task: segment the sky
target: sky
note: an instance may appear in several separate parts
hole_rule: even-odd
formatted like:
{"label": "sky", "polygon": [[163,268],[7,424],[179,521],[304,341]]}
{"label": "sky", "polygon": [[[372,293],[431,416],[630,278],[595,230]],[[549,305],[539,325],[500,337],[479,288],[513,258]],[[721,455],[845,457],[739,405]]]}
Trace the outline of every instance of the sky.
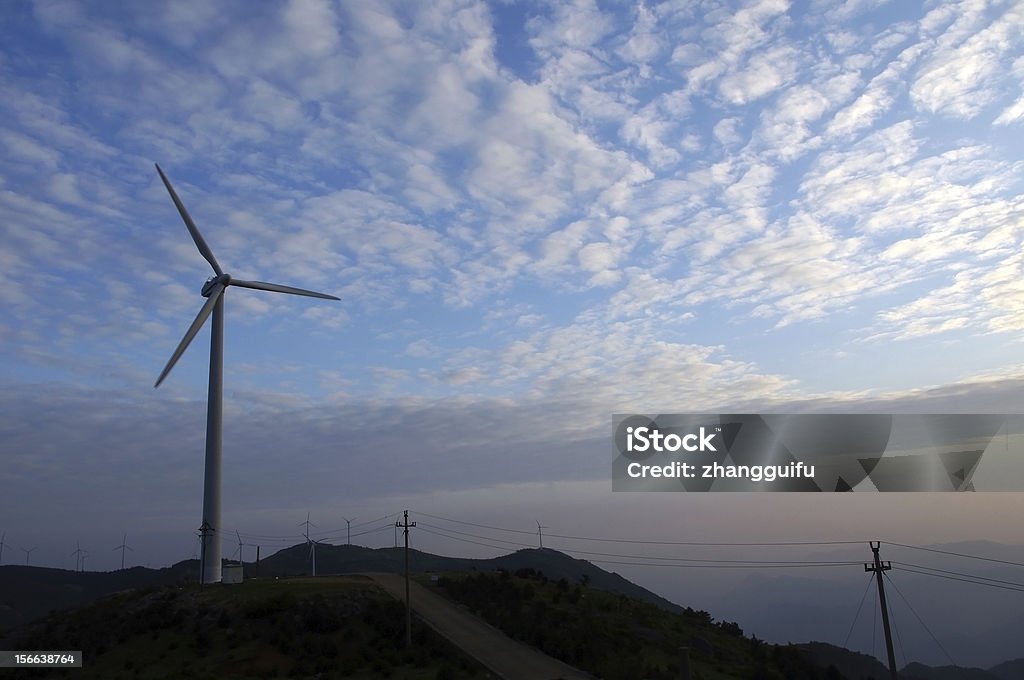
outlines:
{"label": "sky", "polygon": [[[538,522],[581,535],[793,540],[885,538],[916,543],[971,540],[1023,543],[1020,494],[821,496],[612,494],[608,461],[612,413],[817,412],[1024,412],[1024,251],[1024,5],[1008,1],[787,0],[647,2],[225,2],[13,2],[0,27],[0,418],[0,530],[6,531],[5,565],[33,546],[32,563],[69,567],[79,540],[96,568],[115,569],[124,532],[136,563],[162,565],[192,556],[200,517],[209,335],[203,330],[159,390],[152,384],[204,301],[199,290],[212,271],[196,249],[155,170],[161,164],[223,268],[234,276],[319,290],[342,298],[333,302],[234,288],[226,291],[224,529],[296,543],[308,511],[322,535],[336,538],[344,516],[370,519],[410,507],[448,517],[528,530]],[[452,554],[495,554],[495,550],[421,534],[421,546]],[[371,538],[388,546],[394,533],[383,525]]]}

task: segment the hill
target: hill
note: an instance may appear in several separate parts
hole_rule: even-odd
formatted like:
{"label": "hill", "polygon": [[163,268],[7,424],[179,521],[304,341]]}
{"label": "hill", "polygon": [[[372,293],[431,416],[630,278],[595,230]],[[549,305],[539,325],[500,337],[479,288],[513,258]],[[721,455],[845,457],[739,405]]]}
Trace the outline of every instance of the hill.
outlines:
{"label": "hill", "polygon": [[796,646],[774,645],[746,636],[736,623],[716,621],[706,612],[689,609],[671,613],[651,603],[600,590],[583,582],[573,583],[564,578],[554,579],[530,567],[514,571],[438,574],[434,587],[506,634],[568,664],[606,680],[677,680],[680,676],[680,647],[688,647],[689,666],[693,680],[839,680],[843,677],[836,670],[815,666]]}
{"label": "hill", "polygon": [[83,572],[41,567],[9,565],[0,566],[0,631],[29,622],[50,611],[77,607],[93,601],[100,597],[124,590],[185,582],[194,576],[198,568],[193,559],[160,570],[138,567],[110,572]]}
{"label": "hill", "polygon": [[[833,666],[850,680],[879,680],[890,677],[887,667],[874,657],[824,643],[812,642],[798,645],[814,663],[820,666]],[[970,668],[957,666],[934,667],[915,662],[908,664],[899,671],[899,679],[904,680],[1019,680],[1024,677],[1024,658],[1000,664],[989,669]]]}
{"label": "hill", "polygon": [[[163,569],[134,568],[109,572],[79,572],[51,568],[9,565],[0,567],[0,643],[4,640],[3,630],[27,623],[51,611],[81,606],[103,596],[125,590],[150,586],[194,582],[198,573],[198,561],[188,560]],[[682,612],[683,608],[613,573],[607,572],[584,560],[579,560],[552,549],[526,549],[488,560],[439,556],[416,550],[410,550],[410,564],[413,571],[434,572],[514,570],[526,567],[538,569],[554,578],[565,578],[573,583],[586,579],[597,588],[652,603],[669,611]],[[378,572],[404,573],[404,548],[373,549],[352,545],[320,545],[316,554],[318,575]],[[312,568],[307,544],[299,544],[279,551],[257,563],[244,564],[245,576],[284,577],[308,575]]]}
{"label": "hill", "polygon": [[[573,583],[587,580],[592,587],[654,604],[668,611],[680,613],[684,608],[612,572],[608,572],[585,560],[577,559],[553,549],[522,549],[496,558],[478,559],[445,557],[410,549],[410,570],[418,572],[442,572],[516,570],[524,568],[535,569],[554,579],[564,578]],[[378,572],[404,573],[404,548],[373,549],[352,545],[321,545],[316,550],[317,574],[336,574]],[[255,565],[246,565],[247,574],[254,572],[261,576],[289,576],[308,575],[312,567],[307,545],[300,544],[282,550]]]}
{"label": "hill", "polygon": [[364,578],[352,577],[311,579],[255,580],[232,586],[166,586],[116,594],[69,612],[54,613],[19,633],[14,639],[15,649],[73,649],[82,651],[82,669],[33,669],[29,671],[5,671],[4,677],[145,678],[208,678],[212,679],[302,677],[363,679],[397,677],[419,680],[485,678],[487,673],[428,628],[416,627],[413,648],[404,649],[404,607]]}
{"label": "hill", "polygon": [[999,680],[1018,680],[1024,677],[1024,658],[1014,660],[1005,662],[993,667],[988,671]]}
{"label": "hill", "polygon": [[[83,653],[83,669],[13,671],[11,677],[152,678],[250,678],[271,677],[455,679],[486,677],[483,671],[451,645],[416,620],[412,649],[403,648],[404,607],[362,576],[327,576],[314,578],[253,579],[242,584],[200,587],[196,584],[154,587],[111,595],[79,609],[55,613],[20,631],[13,643],[20,649],[80,649]],[[679,645],[689,645],[694,680],[840,680],[841,675],[814,667],[793,647],[770,645],[744,636],[736,624],[715,621],[705,612],[671,613],[651,604],[562,579],[553,580],[528,567],[515,572],[467,572],[418,576],[426,587],[441,592],[515,638],[607,680],[675,680],[679,673]]]}

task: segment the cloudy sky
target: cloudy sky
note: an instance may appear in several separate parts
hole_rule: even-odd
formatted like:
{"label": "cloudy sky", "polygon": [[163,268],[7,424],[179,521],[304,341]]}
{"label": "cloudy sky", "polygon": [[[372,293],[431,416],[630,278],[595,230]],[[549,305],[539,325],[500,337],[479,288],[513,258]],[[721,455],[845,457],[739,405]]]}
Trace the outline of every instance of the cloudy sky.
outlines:
{"label": "cloudy sky", "polygon": [[[95,568],[115,568],[124,531],[138,563],[164,564],[191,556],[200,515],[208,340],[204,330],[158,391],[152,384],[201,305],[200,287],[210,274],[153,168],[160,162],[225,270],[238,277],[297,285],[338,295],[336,303],[233,288],[226,294],[225,528],[295,543],[308,510],[324,535],[343,525],[342,515],[371,519],[406,508],[529,530],[539,517],[553,532],[740,540],[890,539],[914,542],[979,539],[1022,543],[1019,494],[822,498],[611,494],[608,462],[612,412],[829,411],[1024,412],[1024,251],[1024,7],[1013,1],[778,0],[646,2],[308,2],[22,2],[8,3],[0,33],[0,449],[0,522],[12,562],[34,545],[33,563],[67,567],[77,539],[88,545]],[[452,554],[478,554],[486,548],[423,534],[421,545]],[[391,544],[391,529],[365,539]]]}

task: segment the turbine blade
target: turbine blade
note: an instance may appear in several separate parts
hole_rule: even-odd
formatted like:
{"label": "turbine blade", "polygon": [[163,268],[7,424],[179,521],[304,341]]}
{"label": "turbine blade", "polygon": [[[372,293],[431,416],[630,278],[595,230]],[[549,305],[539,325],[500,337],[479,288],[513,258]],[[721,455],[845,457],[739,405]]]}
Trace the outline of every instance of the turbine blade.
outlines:
{"label": "turbine blade", "polygon": [[284,293],[318,298],[332,300],[341,300],[335,296],[317,292],[283,285],[256,281],[249,281],[239,280],[232,278],[229,285],[238,286],[253,289]]}
{"label": "turbine blade", "polygon": [[165,186],[169,192],[194,241],[203,257],[209,262],[217,275],[222,275],[223,272],[212,252],[180,199],[169,181],[158,164],[154,164]]}
{"label": "turbine blade", "polygon": [[154,386],[158,387],[169,373],[190,343],[212,311],[217,301],[223,293],[224,289],[224,285],[218,283],[212,288],[210,296],[191,325],[164,368]]}

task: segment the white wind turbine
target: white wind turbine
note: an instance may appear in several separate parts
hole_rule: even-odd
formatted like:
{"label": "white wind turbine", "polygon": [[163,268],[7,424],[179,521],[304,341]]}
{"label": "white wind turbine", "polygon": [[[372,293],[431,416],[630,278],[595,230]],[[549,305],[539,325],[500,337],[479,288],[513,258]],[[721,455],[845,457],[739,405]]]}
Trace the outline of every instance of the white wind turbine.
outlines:
{"label": "white wind turbine", "polygon": [[299,523],[299,526],[305,526],[304,535],[307,543],[310,547],[310,556],[312,567],[312,576],[316,577],[316,558],[315,549],[317,544],[324,545],[331,545],[323,541],[320,541],[310,538],[309,533],[309,526],[316,527],[318,526],[310,521],[310,513],[307,513],[307,518],[305,522]]}
{"label": "white wind turbine", "polygon": [[211,336],[203,511],[201,534],[201,583],[216,583],[222,580],[221,549],[221,474],[222,462],[223,348],[224,294],[228,286],[232,286],[333,300],[341,299],[334,296],[303,289],[271,283],[235,279],[223,271],[203,237],[161,168],[157,164],[156,168],[201,255],[208,261],[216,275],[207,280],[202,289],[202,295],[208,298],[165,366],[154,386],[158,387],[169,373],[211,313],[213,317]]}

